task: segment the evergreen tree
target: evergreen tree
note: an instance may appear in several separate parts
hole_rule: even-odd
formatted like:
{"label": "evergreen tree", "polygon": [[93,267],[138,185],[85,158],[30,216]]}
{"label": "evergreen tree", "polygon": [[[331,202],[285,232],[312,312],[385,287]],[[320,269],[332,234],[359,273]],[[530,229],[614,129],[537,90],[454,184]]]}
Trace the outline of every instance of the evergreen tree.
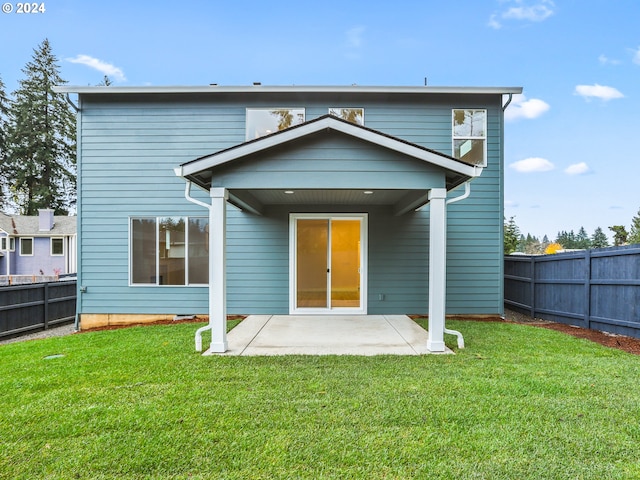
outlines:
{"label": "evergreen tree", "polygon": [[576,236],[576,246],[573,248],[583,249],[587,249],[591,248],[591,242],[589,237],[584,227],[581,227],[577,235]]}
{"label": "evergreen tree", "polygon": [[504,254],[507,255],[516,251],[518,243],[519,235],[519,229],[515,222],[515,218],[511,217],[508,222],[504,222]]}
{"label": "evergreen tree", "polygon": [[76,182],[75,177],[75,116],[62,95],[53,92],[53,86],[66,83],[60,76],[56,58],[53,54],[48,40],[46,38],[34,51],[32,61],[28,62],[23,70],[25,76],[14,96],[8,132],[9,148],[9,157],[6,162],[11,199],[22,215],[36,215],[39,208],[53,208],[56,214],[67,214],[70,206],[75,203]]}
{"label": "evergreen tree", "polygon": [[640,244],[640,210],[639,208],[637,215],[633,217],[631,227],[629,234],[628,241],[631,244]]}
{"label": "evergreen tree", "polygon": [[8,156],[7,149],[8,145],[7,132],[11,103],[9,99],[6,95],[4,83],[0,77],[0,212],[8,210],[5,200],[6,193],[9,186],[7,180],[7,164]]}
{"label": "evergreen tree", "polygon": [[576,241],[575,234],[572,229],[570,232],[564,231],[558,232],[555,243],[561,244],[564,249],[571,249],[575,248]]}
{"label": "evergreen tree", "polygon": [[614,246],[618,246],[623,245],[627,243],[628,234],[625,227],[621,225],[615,225],[609,227],[609,231],[610,230],[614,232]]}
{"label": "evergreen tree", "polygon": [[591,239],[591,248],[604,248],[610,246],[606,235],[600,227],[597,227]]}

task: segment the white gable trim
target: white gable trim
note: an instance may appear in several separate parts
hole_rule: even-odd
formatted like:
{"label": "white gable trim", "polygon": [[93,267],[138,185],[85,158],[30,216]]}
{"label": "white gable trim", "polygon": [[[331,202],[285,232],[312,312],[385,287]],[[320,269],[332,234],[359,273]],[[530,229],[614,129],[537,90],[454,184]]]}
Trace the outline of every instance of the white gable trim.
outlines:
{"label": "white gable trim", "polygon": [[222,165],[243,157],[267,150],[324,130],[333,130],[403,154],[469,177],[476,177],[480,175],[483,167],[464,164],[449,157],[419,147],[356,125],[328,116],[317,120],[311,121],[296,127],[273,134],[199,159],[182,165],[175,170],[176,175],[183,177],[196,174],[202,171]]}

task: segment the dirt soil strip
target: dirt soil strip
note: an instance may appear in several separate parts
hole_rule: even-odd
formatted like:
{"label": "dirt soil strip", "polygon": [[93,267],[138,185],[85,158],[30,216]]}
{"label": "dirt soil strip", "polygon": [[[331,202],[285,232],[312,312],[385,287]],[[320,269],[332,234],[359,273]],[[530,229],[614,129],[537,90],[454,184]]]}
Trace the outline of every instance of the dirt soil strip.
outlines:
{"label": "dirt soil strip", "polygon": [[611,348],[619,349],[632,354],[640,355],[640,339],[621,335],[607,333],[549,321],[530,317],[514,311],[505,310],[505,320],[517,323],[525,323],[529,325],[550,329],[565,333],[575,337],[589,340]]}

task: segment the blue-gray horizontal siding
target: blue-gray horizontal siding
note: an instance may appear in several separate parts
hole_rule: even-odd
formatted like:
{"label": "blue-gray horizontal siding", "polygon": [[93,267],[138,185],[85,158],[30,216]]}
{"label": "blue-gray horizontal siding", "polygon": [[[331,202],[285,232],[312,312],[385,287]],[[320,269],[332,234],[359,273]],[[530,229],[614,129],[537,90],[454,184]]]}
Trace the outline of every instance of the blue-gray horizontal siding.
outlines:
{"label": "blue-gray horizontal siding", "polygon": [[306,139],[293,142],[285,148],[281,147],[255,156],[250,160],[241,159],[215,169],[211,185],[232,188],[309,188],[313,189],[332,188],[349,189],[353,188],[416,189],[424,189],[444,187],[445,179],[443,170],[426,163],[369,143],[337,132],[329,133],[322,132]]}
{"label": "blue-gray horizontal siding", "polygon": [[[428,216],[424,213],[416,213],[395,217],[388,207],[342,206],[331,205],[321,206],[290,206],[284,205],[269,209],[269,217],[258,217],[233,209],[228,211],[228,256],[227,265],[228,313],[245,314],[274,313],[287,314],[289,310],[289,213],[368,213],[368,314],[397,313],[426,313],[428,306]],[[380,300],[380,293],[385,297]]]}
{"label": "blue-gray horizontal siding", "polygon": [[[128,282],[128,224],[130,216],[207,215],[207,211],[184,200],[184,182],[174,175],[173,168],[184,162],[231,147],[245,140],[245,113],[249,103],[235,100],[215,102],[203,98],[182,102],[150,101],[101,103],[92,101],[83,101],[80,125],[79,259],[81,283],[89,289],[80,298],[81,313],[174,313],[207,312],[207,287],[129,287]],[[307,120],[326,114],[329,107],[364,107],[366,126],[451,155],[451,108],[488,108],[488,167],[472,184],[471,198],[449,206],[448,279],[447,313],[500,313],[502,309],[502,203],[501,199],[502,179],[499,97],[473,96],[462,98],[448,95],[435,103],[413,98],[390,101],[342,98],[310,101],[281,95],[277,99],[256,101],[252,106],[287,107],[305,107]],[[229,209],[229,310],[248,310],[268,314],[267,305],[274,305],[274,314],[288,306],[288,217],[255,217]],[[427,300],[416,292],[425,292],[427,275],[410,275],[411,282],[389,282],[390,288],[382,284],[385,274],[396,280],[403,275],[400,267],[417,272],[423,264],[414,256],[428,251],[428,246],[414,237],[428,235],[429,207],[400,219],[390,217],[379,223],[373,222],[378,214],[372,210],[370,229],[390,235],[391,231],[385,224],[400,223],[409,235],[388,239],[371,236],[369,307],[371,312],[426,312]],[[258,253],[264,253],[259,269],[239,269],[240,265],[251,265]],[[207,193],[195,191],[195,196],[207,202]],[[382,254],[385,243],[394,249],[389,255]],[[254,292],[261,305],[248,303]],[[376,306],[378,293],[385,293],[385,300]],[[251,245],[251,240],[258,242],[265,235],[265,245]]]}

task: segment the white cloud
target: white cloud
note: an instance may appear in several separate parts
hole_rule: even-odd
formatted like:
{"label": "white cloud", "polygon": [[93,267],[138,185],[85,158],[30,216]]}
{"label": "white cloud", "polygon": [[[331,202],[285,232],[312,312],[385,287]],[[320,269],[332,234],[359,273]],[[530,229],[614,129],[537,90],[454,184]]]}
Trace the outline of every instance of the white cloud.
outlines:
{"label": "white cloud", "polygon": [[525,159],[510,164],[510,167],[521,173],[543,172],[552,170],[556,167],[551,162],[543,158],[537,157],[533,157]]}
{"label": "white cloud", "polygon": [[528,100],[526,96],[521,94],[514,95],[511,103],[505,111],[505,119],[509,121],[515,120],[523,118],[528,119],[533,119],[540,116],[549,110],[550,106],[542,100],[538,99],[530,99]]}
{"label": "white cloud", "polygon": [[519,203],[513,200],[505,200],[504,205],[506,207],[512,208],[516,208],[519,207]]}
{"label": "white cloud", "polygon": [[359,48],[363,45],[364,39],[364,35],[365,27],[361,26],[357,26],[350,29],[346,32],[348,46],[352,48]]}
{"label": "white cloud", "polygon": [[524,6],[512,7],[502,14],[502,18],[509,19],[534,21],[536,22],[544,20],[554,14],[552,7],[554,6],[552,2],[547,1],[543,1],[540,3],[529,6]]}
{"label": "white cloud", "polygon": [[526,0],[505,0],[515,5],[508,8],[502,12],[492,14],[488,22],[488,26],[495,29],[500,29],[502,25],[499,19],[509,20],[539,22],[545,20],[554,14],[554,2],[551,0],[540,0],[535,3],[524,2]]}
{"label": "white cloud", "polygon": [[124,73],[120,68],[88,55],[80,54],[73,58],[67,58],[66,60],[72,63],[82,64],[94,69],[110,77],[114,80],[122,82],[126,80]]}
{"label": "white cloud", "polygon": [[598,58],[600,64],[605,65],[619,65],[621,62],[618,60],[609,58],[603,54],[601,54]]}
{"label": "white cloud", "polygon": [[496,14],[492,14],[488,22],[488,26],[495,29],[500,29],[502,26],[500,22],[498,21],[498,17]]}
{"label": "white cloud", "polygon": [[618,98],[622,98],[625,96],[619,91],[613,87],[606,86],[602,86],[598,84],[592,85],[576,85],[574,94],[582,96],[588,99],[593,98],[591,97],[599,98],[604,101]]}
{"label": "white cloud", "polygon": [[573,164],[571,165],[564,170],[565,173],[569,175],[583,175],[588,173],[591,171],[588,165],[584,162],[579,162],[581,163]]}

